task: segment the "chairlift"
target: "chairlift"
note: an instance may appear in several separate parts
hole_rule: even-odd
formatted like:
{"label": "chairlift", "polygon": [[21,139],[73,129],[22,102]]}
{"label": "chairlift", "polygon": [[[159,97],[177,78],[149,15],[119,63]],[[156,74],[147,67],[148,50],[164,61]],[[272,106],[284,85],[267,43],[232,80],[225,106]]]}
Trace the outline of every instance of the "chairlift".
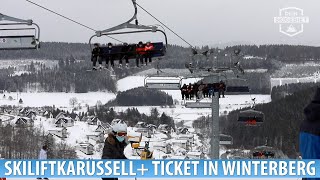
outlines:
{"label": "chairlift", "polygon": [[179,90],[181,89],[181,85],[182,79],[181,77],[170,77],[152,76],[147,76],[144,81],[144,86],[149,89],[167,90]]}
{"label": "chairlift", "polygon": [[210,102],[205,102],[198,101],[194,102],[186,102],[185,105],[186,108],[211,108],[212,103]]}
{"label": "chairlift", "polygon": [[247,110],[241,111],[240,112],[238,116],[238,122],[244,123],[249,126],[256,126],[264,122],[265,117],[263,112],[258,111],[251,109]]}
{"label": "chairlift", "polygon": [[[151,54],[151,58],[155,58],[155,57],[159,58],[163,57],[166,53],[166,48],[168,43],[166,33],[158,28],[157,26],[151,26],[139,25],[137,18],[137,7],[136,0],[132,0],[133,5],[135,10],[134,14],[132,18],[126,22],[111,28],[101,31],[97,31],[89,40],[89,42],[91,50],[93,49],[92,44],[92,39],[95,37],[107,36],[116,35],[129,34],[146,33],[151,32],[155,33],[156,32],[160,32],[164,35],[165,41],[165,43],[161,42],[151,42],[151,43],[154,47],[154,49]],[[129,44],[124,53],[123,49],[125,45],[116,45],[112,47],[112,51],[110,54],[108,51],[108,47],[104,46],[99,48],[101,49],[100,57],[103,56],[109,55],[114,57],[114,60],[120,60],[124,55],[128,57],[128,59],[135,59],[136,57],[136,44]],[[127,28],[136,30],[130,31],[114,32],[116,31],[125,29]],[[135,23],[130,23],[135,20]],[[142,45],[145,46],[145,43]]]}
{"label": "chairlift", "polygon": [[247,80],[245,79],[237,78],[233,78],[235,79],[227,79],[226,82],[226,92],[230,94],[235,93],[242,93],[247,94],[245,93],[250,93],[250,91]]}
{"label": "chairlift", "polygon": [[220,134],[220,145],[232,145],[233,144],[233,140],[232,136],[223,134]]}
{"label": "chairlift", "polygon": [[[40,48],[40,27],[31,20],[24,20],[8,16],[0,13],[0,22],[3,21],[11,21],[4,23],[0,23],[0,50],[11,50],[32,49],[36,49]],[[22,35],[16,35],[18,32],[24,34]],[[14,27],[12,28],[7,28],[9,27]]]}

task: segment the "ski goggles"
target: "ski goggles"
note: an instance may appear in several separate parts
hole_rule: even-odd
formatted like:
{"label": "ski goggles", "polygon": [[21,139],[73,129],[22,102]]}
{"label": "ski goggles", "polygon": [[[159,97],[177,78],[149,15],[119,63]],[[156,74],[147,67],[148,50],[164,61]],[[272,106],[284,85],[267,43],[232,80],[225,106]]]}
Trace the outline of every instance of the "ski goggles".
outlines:
{"label": "ski goggles", "polygon": [[128,134],[125,132],[119,132],[118,131],[117,136],[126,136]]}

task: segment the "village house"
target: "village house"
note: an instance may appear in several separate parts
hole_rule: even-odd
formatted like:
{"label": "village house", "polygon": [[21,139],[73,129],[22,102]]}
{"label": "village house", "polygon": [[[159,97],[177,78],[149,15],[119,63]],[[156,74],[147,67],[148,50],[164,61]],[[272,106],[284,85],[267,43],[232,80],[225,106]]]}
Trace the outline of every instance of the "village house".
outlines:
{"label": "village house", "polygon": [[77,148],[77,149],[87,155],[93,155],[94,149],[94,147],[91,143],[87,142],[82,142],[81,144],[80,142]]}
{"label": "village house", "polygon": [[174,139],[171,141],[172,145],[173,146],[177,146],[184,149],[189,150],[190,146],[190,144],[188,140],[180,140]]}
{"label": "village house", "polygon": [[66,138],[68,137],[67,128],[65,127],[62,127],[58,128],[52,128],[48,130],[49,133],[58,137],[62,138]]}
{"label": "village house", "polygon": [[102,123],[99,125],[98,126],[95,130],[95,131],[102,132],[104,134],[108,134],[111,130],[111,125],[108,123]]}
{"label": "village house", "polygon": [[104,133],[97,131],[95,132],[94,132],[88,135],[87,136],[88,139],[91,139],[99,143],[103,143],[104,141]]}
{"label": "village house", "polygon": [[56,127],[73,127],[74,125],[74,120],[72,118],[66,117],[62,117],[58,119],[57,119],[55,123]]}
{"label": "village house", "polygon": [[15,121],[15,125],[18,127],[22,126],[24,127],[28,126],[26,127],[32,127],[34,125],[34,121],[31,119],[27,117],[20,117]]}

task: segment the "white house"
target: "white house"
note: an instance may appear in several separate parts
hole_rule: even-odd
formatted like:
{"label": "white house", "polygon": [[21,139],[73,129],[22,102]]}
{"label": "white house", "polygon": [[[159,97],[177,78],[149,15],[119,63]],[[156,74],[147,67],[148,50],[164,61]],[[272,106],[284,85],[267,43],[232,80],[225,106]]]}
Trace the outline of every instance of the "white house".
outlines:
{"label": "white house", "polygon": [[15,121],[15,125],[18,126],[33,126],[34,125],[34,121],[31,119],[27,117],[20,117]]}
{"label": "white house", "polygon": [[73,127],[74,125],[74,120],[72,118],[66,117],[62,117],[58,119],[57,119],[55,123],[56,127]]}
{"label": "white house", "polygon": [[188,150],[190,146],[189,143],[189,141],[187,140],[181,140],[173,139],[171,142],[173,146],[177,146],[184,149]]}
{"label": "white house", "polygon": [[94,150],[94,146],[90,143],[86,142],[82,142],[81,144],[80,142],[77,148],[77,149],[87,155],[93,155]]}
{"label": "white house", "polygon": [[111,131],[111,127],[109,123],[103,123],[99,125],[98,126],[95,130],[96,131],[103,132],[101,133],[106,134],[110,132]]}
{"label": "white house", "polygon": [[87,136],[88,139],[91,139],[95,141],[100,143],[104,142],[104,133],[100,132],[101,131],[98,131],[94,132],[88,135]]}
{"label": "white house", "polygon": [[52,128],[48,130],[49,133],[53,135],[57,136],[61,138],[67,138],[68,136],[66,127],[62,127],[58,128]]}
{"label": "white house", "polygon": [[67,117],[66,113],[62,112],[60,112],[55,118],[57,119],[62,118],[66,118]]}

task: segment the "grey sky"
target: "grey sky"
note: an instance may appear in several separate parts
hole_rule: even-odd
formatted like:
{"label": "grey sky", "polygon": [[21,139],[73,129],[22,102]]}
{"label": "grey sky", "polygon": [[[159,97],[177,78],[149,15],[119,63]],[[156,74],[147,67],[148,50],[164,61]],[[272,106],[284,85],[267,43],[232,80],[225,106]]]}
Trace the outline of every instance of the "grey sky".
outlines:
{"label": "grey sky", "polygon": [[[318,36],[320,28],[320,12],[318,8],[320,4],[319,0],[137,0],[138,3],[151,12],[157,17],[192,44],[197,46],[223,44],[233,42],[243,42],[259,44],[277,44],[281,43],[292,44],[320,45],[320,37]],[[133,11],[132,5],[130,0],[33,0],[33,1],[87,25],[97,30],[105,29],[121,23],[130,18]],[[31,18],[41,26],[41,41],[47,41],[80,42],[88,42],[90,37],[94,32],[37,7],[23,0],[1,0],[0,12],[7,15],[28,19]],[[273,23],[273,18],[279,15],[279,8],[296,7],[304,10],[304,15],[310,17],[310,23],[304,25],[304,33],[291,37],[284,35],[279,32],[279,25]],[[135,42],[140,39],[143,40],[154,40],[163,41],[161,34],[143,34],[137,35],[115,36],[122,41]],[[140,9],[138,17],[141,24],[149,25],[158,23]],[[166,29],[170,44],[176,44],[187,46],[186,44]],[[107,37],[102,41],[110,41]]]}

